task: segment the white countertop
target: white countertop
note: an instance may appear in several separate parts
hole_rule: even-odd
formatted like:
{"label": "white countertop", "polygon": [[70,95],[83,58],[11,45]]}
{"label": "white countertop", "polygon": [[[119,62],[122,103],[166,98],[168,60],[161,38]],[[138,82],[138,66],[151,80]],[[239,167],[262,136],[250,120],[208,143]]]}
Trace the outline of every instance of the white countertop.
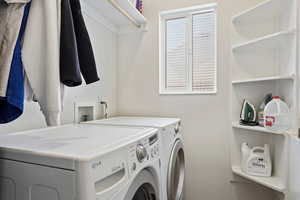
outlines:
{"label": "white countertop", "polygon": [[89,160],[105,153],[121,147],[131,142],[152,134],[156,131],[155,129],[134,127],[136,128],[102,126],[82,124],[76,125],[69,125],[57,127],[16,133],[0,136],[0,148],[2,152],[8,151],[22,153],[66,159],[79,160]]}

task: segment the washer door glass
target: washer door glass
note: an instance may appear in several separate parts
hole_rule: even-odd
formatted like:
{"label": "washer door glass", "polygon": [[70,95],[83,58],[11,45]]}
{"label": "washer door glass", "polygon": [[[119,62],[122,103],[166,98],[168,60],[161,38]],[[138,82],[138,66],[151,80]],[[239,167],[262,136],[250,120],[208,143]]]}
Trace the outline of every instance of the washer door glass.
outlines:
{"label": "washer door glass", "polygon": [[136,192],[132,200],[157,200],[154,189],[150,184],[145,184],[140,187],[139,188]]}
{"label": "washer door glass", "polygon": [[169,163],[167,185],[167,190],[168,200],[178,200],[182,199],[183,187],[184,183],[185,169],[185,158],[184,154],[183,145],[181,141],[177,140],[174,145],[171,155]]}
{"label": "washer door glass", "polygon": [[155,178],[153,174],[148,170],[142,170],[131,183],[131,185],[128,190],[128,192],[125,197],[124,200],[161,200],[159,196],[159,188]]}

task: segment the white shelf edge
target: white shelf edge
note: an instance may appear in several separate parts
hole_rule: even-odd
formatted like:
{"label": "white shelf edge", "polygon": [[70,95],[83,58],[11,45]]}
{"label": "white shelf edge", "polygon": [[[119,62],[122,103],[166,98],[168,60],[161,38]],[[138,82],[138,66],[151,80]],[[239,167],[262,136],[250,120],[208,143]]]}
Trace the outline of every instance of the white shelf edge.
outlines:
{"label": "white shelf edge", "polygon": [[232,81],[233,86],[235,84],[236,84],[253,83],[266,81],[281,80],[293,80],[295,79],[295,75],[293,73],[292,75],[278,76],[263,77],[259,78],[248,79],[242,80],[238,80]]}
{"label": "white shelf edge", "polygon": [[286,187],[284,183],[279,179],[281,178],[275,177],[260,177],[252,176],[247,174],[242,171],[240,166],[232,166],[232,169],[233,173],[247,179],[262,185],[266,187],[270,188],[279,192],[284,193],[286,192]]}
{"label": "white shelf edge", "polygon": [[263,42],[268,40],[272,40],[278,38],[282,36],[286,36],[291,35],[296,33],[296,29],[294,28],[288,30],[282,31],[272,34],[262,37],[246,42],[232,46],[232,51],[234,52],[241,48],[246,47],[252,45],[259,44],[257,43]]}
{"label": "white shelf edge", "polygon": [[232,23],[234,24],[238,24],[241,20],[242,22],[241,18],[245,17],[247,15],[251,15],[251,13],[256,11],[256,10],[261,8],[265,6],[267,7],[273,3],[274,3],[274,0],[267,0],[263,2],[258,4],[255,6],[245,10],[236,15],[232,17]]}
{"label": "white shelf edge", "polygon": [[290,134],[291,131],[279,132],[268,130],[266,128],[258,126],[248,126],[240,125],[239,122],[233,122],[232,125],[232,127],[238,129],[242,129],[251,131],[260,132],[272,134],[279,135],[283,135]]}

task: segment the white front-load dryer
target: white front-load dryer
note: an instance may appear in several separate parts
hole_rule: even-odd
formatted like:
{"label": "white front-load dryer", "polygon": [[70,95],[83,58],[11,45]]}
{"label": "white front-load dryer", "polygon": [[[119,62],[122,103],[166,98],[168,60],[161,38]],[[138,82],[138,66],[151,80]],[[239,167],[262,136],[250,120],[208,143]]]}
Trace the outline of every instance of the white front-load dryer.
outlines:
{"label": "white front-load dryer", "polygon": [[[23,132],[0,136],[0,199],[11,200],[121,200],[162,200],[160,162],[158,133],[156,129],[91,125],[68,125],[59,127]],[[155,153],[150,155],[150,151]]]}
{"label": "white front-load dryer", "polygon": [[162,166],[161,170],[162,174],[162,184],[163,200],[181,200],[183,197],[183,191],[185,171],[185,160],[184,147],[182,135],[180,129],[181,122],[180,119],[174,118],[164,118],[142,117],[114,117],[114,118],[92,121],[86,123],[90,124],[123,126],[138,127],[149,127],[158,129],[158,132],[161,139],[161,162]]}

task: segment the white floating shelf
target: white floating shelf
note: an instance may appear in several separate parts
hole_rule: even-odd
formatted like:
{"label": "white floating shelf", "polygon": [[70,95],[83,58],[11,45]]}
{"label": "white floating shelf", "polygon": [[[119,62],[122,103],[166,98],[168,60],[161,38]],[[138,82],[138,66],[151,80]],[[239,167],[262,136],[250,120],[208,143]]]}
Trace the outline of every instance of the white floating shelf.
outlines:
{"label": "white floating shelf", "polygon": [[232,81],[233,86],[234,85],[237,84],[254,83],[268,81],[285,80],[289,80],[293,81],[295,79],[295,75],[287,75],[285,76],[277,76],[265,77],[249,79],[242,80],[238,80]]}
{"label": "white floating shelf", "polygon": [[275,47],[276,48],[280,47],[281,43],[282,42],[290,37],[295,35],[296,31],[296,29],[290,29],[290,30],[278,32],[273,34],[269,35],[250,41],[236,45],[235,44],[232,48],[233,52],[236,52],[246,50],[246,51],[253,50],[267,49]]}
{"label": "white floating shelf", "polygon": [[109,24],[112,28],[117,30],[123,28],[121,27],[126,27],[131,26],[139,28],[143,28],[147,22],[146,18],[136,9],[134,5],[127,0],[84,0],[83,6],[83,10],[86,15],[92,16],[95,18],[101,18],[100,21],[106,21],[103,23]]}
{"label": "white floating shelf", "polygon": [[247,179],[262,185],[266,187],[270,188],[279,192],[284,193],[286,192],[286,187],[283,181],[278,177],[264,177],[252,176],[247,174],[242,171],[240,166],[232,166],[232,169],[233,173]]}
{"label": "white floating shelf", "polygon": [[260,21],[269,19],[277,17],[280,15],[280,4],[279,0],[268,0],[259,4],[236,15],[232,18],[232,22],[235,24],[244,24],[253,23],[251,22],[257,23],[258,18]]}
{"label": "white floating shelf", "polygon": [[285,135],[290,133],[289,131],[283,132],[272,131],[267,129],[263,127],[257,126],[248,126],[240,125],[239,122],[233,122],[232,125],[233,128],[242,129],[251,131],[260,132],[272,134],[281,135]]}

